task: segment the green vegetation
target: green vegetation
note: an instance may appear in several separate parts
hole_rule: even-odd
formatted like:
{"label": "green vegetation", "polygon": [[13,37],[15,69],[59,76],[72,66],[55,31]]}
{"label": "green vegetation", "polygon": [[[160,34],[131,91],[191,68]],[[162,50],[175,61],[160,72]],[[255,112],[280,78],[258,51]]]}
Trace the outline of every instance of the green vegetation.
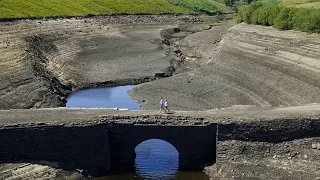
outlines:
{"label": "green vegetation", "polygon": [[239,12],[238,17],[238,21],[243,22],[255,24],[265,25],[269,25],[281,30],[288,30],[293,29],[307,32],[320,33],[320,10],[315,8],[311,9],[287,7],[271,5],[267,5],[261,2],[254,2],[247,6],[242,7]]}
{"label": "green vegetation", "polygon": [[212,15],[224,12],[231,12],[230,8],[221,3],[214,0],[0,0],[0,19],[25,18],[55,17],[85,16],[96,15],[126,14],[194,14],[203,13]]}
{"label": "green vegetation", "polygon": [[47,17],[66,16],[82,16],[91,15],[114,14],[194,14],[195,12],[189,9],[183,7],[175,6],[171,4],[166,0],[0,0],[0,19],[15,18]]}
{"label": "green vegetation", "polygon": [[320,8],[320,0],[279,0],[279,4],[280,6],[289,7],[306,8]]}
{"label": "green vegetation", "polygon": [[216,5],[220,4],[220,6],[224,6],[223,4],[212,0],[167,0],[174,5],[181,6],[191,9],[195,11],[200,12],[211,15],[220,14],[223,12],[218,8],[218,6]]}
{"label": "green vegetation", "polygon": [[233,10],[238,11],[241,7],[247,5],[252,3],[250,2],[261,2],[266,5],[276,5],[286,7],[306,8],[320,8],[320,0],[216,0],[219,1],[223,1],[226,5],[231,7]]}
{"label": "green vegetation", "polygon": [[231,13],[233,12],[230,7],[225,5],[223,0],[208,0],[208,1],[217,7],[221,12],[226,13]]}
{"label": "green vegetation", "polygon": [[261,2],[267,5],[277,5],[279,2],[279,0],[261,0]]}

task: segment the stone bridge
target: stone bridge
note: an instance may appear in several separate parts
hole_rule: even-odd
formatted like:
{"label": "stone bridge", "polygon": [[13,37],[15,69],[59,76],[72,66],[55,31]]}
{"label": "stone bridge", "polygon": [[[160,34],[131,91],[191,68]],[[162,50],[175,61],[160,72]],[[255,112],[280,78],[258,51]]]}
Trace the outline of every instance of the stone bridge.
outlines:
{"label": "stone bridge", "polygon": [[[89,122],[85,120],[77,123],[79,121],[72,121],[72,123],[64,123],[60,120],[57,122],[53,121],[49,123],[25,124],[6,126],[0,130],[0,158],[2,162],[11,162],[23,160],[29,160],[57,162],[65,169],[71,170],[80,169],[84,169],[90,174],[98,176],[113,173],[120,173],[134,171],[135,155],[135,147],[144,141],[150,139],[159,139],[167,141],[175,147],[179,153],[179,169],[184,170],[202,170],[205,166],[215,163],[216,149],[216,132],[217,126],[215,123],[195,125],[183,125],[175,124],[167,125],[155,124],[147,121],[157,118],[162,118],[159,116],[146,116],[142,117],[138,116],[128,117],[130,116],[118,117],[113,116],[106,119],[103,117],[94,118],[93,122]],[[140,118],[140,123],[125,122],[124,120],[129,118],[139,120]],[[188,119],[194,121],[192,117]],[[175,118],[174,121],[180,118]]]}
{"label": "stone bridge", "polygon": [[[216,163],[217,167],[246,153],[262,156],[260,151],[253,148],[245,148],[250,145],[256,146],[257,142],[268,143],[279,143],[309,137],[320,137],[320,105],[316,105],[306,108],[293,108],[294,112],[288,108],[245,110],[223,110],[207,112],[177,112],[171,115],[160,115],[152,111],[116,111],[101,109],[53,109],[0,111],[0,163],[43,161],[58,162],[60,168],[67,170],[83,169],[90,175],[97,176],[115,173],[129,172],[134,170],[135,154],[134,148],[143,141],[154,138],[164,140],[172,144],[179,151],[179,169],[184,170],[201,170],[206,166]],[[296,147],[293,142],[292,147]]]}
{"label": "stone bridge", "polygon": [[114,124],[109,133],[109,139],[111,159],[111,169],[114,171],[125,169],[133,170],[135,159],[134,148],[142,142],[149,139],[159,139],[167,141],[177,149],[179,153],[179,169],[184,170],[202,170],[206,165],[210,165],[215,162],[216,148],[216,124],[212,124],[207,126],[168,126],[150,125]]}

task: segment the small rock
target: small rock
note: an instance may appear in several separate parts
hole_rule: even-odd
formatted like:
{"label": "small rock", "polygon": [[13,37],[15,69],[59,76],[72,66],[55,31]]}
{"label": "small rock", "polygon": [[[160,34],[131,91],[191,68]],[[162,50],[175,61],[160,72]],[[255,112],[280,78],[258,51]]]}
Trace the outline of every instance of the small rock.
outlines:
{"label": "small rock", "polygon": [[317,149],[317,144],[312,144],[312,149]]}
{"label": "small rock", "polygon": [[320,143],[317,144],[317,149],[320,150]]}
{"label": "small rock", "polygon": [[274,159],[277,158],[277,155],[274,155],[273,157]]}
{"label": "small rock", "polygon": [[303,155],[304,160],[305,159],[308,159],[308,155]]}

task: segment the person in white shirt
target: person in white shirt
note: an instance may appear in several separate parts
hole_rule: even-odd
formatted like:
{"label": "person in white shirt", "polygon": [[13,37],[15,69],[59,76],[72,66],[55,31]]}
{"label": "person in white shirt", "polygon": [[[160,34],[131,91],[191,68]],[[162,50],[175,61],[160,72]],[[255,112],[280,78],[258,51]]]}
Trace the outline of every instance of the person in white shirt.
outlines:
{"label": "person in white shirt", "polygon": [[164,105],[165,109],[164,107],[165,111],[169,111],[168,112],[170,111],[168,107],[168,103],[167,100],[165,100]]}
{"label": "person in white shirt", "polygon": [[159,113],[161,113],[163,109],[164,112],[166,112],[165,108],[164,107],[164,103],[165,103],[162,97],[160,100],[160,109]]}

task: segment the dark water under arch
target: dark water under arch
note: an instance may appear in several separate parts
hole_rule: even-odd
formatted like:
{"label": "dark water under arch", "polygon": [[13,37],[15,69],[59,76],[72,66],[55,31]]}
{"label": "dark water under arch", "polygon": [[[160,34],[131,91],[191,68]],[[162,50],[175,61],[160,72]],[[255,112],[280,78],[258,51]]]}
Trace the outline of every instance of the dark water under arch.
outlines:
{"label": "dark water under arch", "polygon": [[141,142],[135,149],[136,157],[135,161],[135,165],[136,171],[138,175],[147,179],[174,179],[175,175],[179,170],[179,152],[174,146],[167,142],[159,139],[151,139]]}

